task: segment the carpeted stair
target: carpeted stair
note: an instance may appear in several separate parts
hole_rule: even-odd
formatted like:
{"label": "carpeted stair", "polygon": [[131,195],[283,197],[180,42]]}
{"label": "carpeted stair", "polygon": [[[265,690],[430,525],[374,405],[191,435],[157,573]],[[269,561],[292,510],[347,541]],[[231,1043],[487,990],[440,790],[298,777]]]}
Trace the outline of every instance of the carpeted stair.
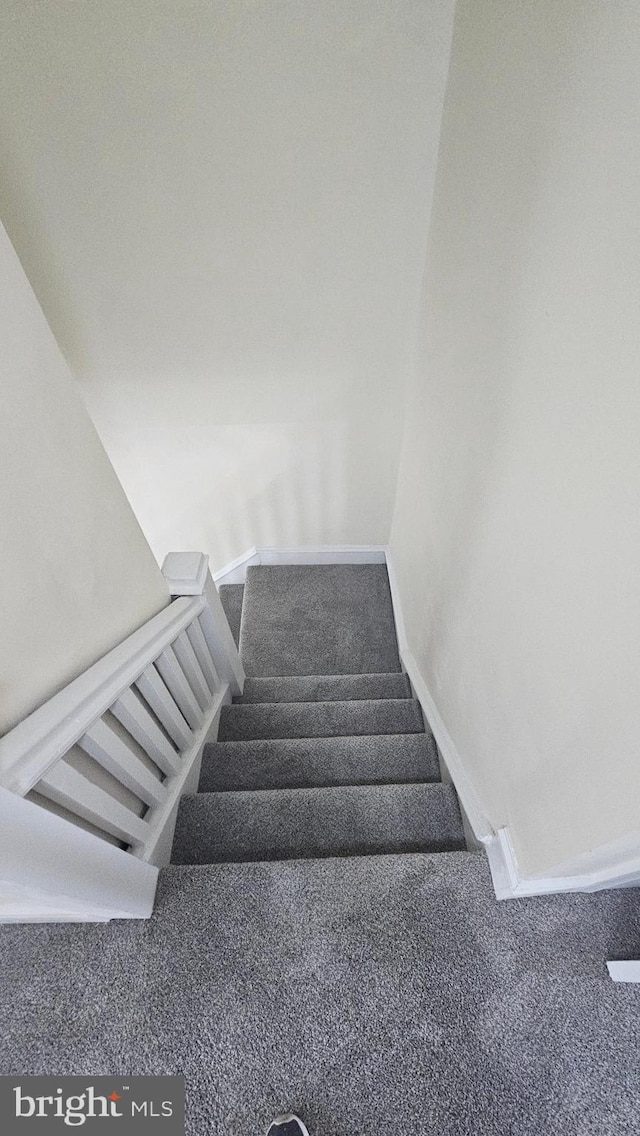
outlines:
{"label": "carpeted stair", "polygon": [[[178,812],[172,858],[175,864],[197,864],[461,850],[466,846],[454,787],[440,783],[436,748],[405,674],[401,672],[386,568],[381,565],[330,566],[251,567],[241,597],[240,650],[250,674],[243,696],[221,711],[217,743],[205,748],[198,794],[184,795]],[[223,599],[228,611],[239,595],[237,589]],[[322,669],[344,664],[344,673]],[[353,673],[356,658],[364,671]],[[285,664],[289,671],[276,673]]]}
{"label": "carpeted stair", "polygon": [[459,811],[453,787],[441,784],[394,784],[284,789],[261,791],[202,793],[185,797],[180,810],[173,850],[173,863],[186,864],[338,856],[420,851],[454,851],[465,847]]}
{"label": "carpeted stair", "polygon": [[294,738],[418,733],[425,731],[419,704],[412,699],[375,700],[298,703],[286,703],[248,704],[223,708],[220,720],[219,741],[234,741],[267,738]]}
{"label": "carpeted stair", "polygon": [[379,699],[407,699],[411,697],[410,683],[406,674],[398,672],[387,674],[282,676],[276,678],[262,677],[247,678],[242,696],[235,700],[237,704],[254,703],[370,700]]}
{"label": "carpeted stair", "polygon": [[377,784],[431,781],[439,781],[440,773],[436,746],[430,734],[419,734],[342,737],[269,739],[238,742],[220,742],[208,746],[203,758],[199,788],[201,792],[218,792],[228,790],[247,790],[259,784],[263,789],[324,787],[334,785]]}

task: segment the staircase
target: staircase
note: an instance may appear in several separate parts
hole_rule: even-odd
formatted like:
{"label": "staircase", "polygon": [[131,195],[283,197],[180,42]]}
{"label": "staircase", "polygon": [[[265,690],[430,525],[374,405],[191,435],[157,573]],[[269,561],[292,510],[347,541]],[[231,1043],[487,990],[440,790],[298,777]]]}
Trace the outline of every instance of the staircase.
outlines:
{"label": "staircase", "polygon": [[382,565],[250,568],[245,589],[221,590],[232,615],[248,677],[242,697],[222,711],[218,741],[205,752],[198,793],[182,797],[170,866],[162,869],[151,919],[0,926],[0,1074],[113,1074],[121,1082],[140,1074],[182,1074],[186,1081],[186,1136],[257,1136],[277,1113],[293,1109],[304,1116],[312,1136],[504,1136],[625,1136],[637,1132],[640,1094],[635,1058],[640,1040],[637,987],[618,988],[608,980],[604,959],[635,956],[640,935],[640,907],[635,889],[496,902],[484,854],[464,849],[459,811],[453,788],[440,782],[436,750],[400,668],[386,572]]}
{"label": "staircase", "polygon": [[425,728],[419,704],[412,698],[408,678],[401,672],[386,570],[381,564],[318,567],[249,567],[246,588],[231,585],[220,590],[248,675],[243,695],[221,713],[218,741],[205,749],[198,793],[182,797],[171,860],[176,864],[201,864],[401,853],[457,851],[465,847],[455,789],[441,782],[435,741]]}

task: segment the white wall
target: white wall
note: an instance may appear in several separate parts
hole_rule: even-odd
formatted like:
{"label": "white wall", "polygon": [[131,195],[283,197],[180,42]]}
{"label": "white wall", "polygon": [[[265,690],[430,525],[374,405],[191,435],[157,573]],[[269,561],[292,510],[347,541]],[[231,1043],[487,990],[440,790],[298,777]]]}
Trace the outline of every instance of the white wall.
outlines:
{"label": "white wall", "polygon": [[3,591],[0,617],[0,733],[4,732],[168,603],[167,588],[71,378],[68,369],[4,230],[0,227],[0,556],[0,576]]}
{"label": "white wall", "polygon": [[640,827],[640,588],[640,210],[640,6],[633,0],[604,4],[596,0],[460,0],[457,10],[429,246],[421,362],[409,409],[392,540],[410,644],[451,736],[496,825],[510,824],[523,871],[537,872]]}
{"label": "white wall", "polygon": [[23,0],[0,15],[0,118],[2,142],[0,209],[27,273],[86,397],[91,413],[156,556],[175,546],[209,551],[215,570],[254,544],[381,543],[388,538],[402,425],[403,391],[413,360],[419,294],[453,13],[454,0],[345,0],[323,4],[312,0],[135,0],[108,0],[79,4],[70,0]]}

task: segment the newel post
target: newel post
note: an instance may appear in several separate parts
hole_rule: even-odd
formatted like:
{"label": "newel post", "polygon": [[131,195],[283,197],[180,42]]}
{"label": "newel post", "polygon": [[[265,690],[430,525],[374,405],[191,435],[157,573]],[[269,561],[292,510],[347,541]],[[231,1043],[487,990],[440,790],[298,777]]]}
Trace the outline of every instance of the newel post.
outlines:
{"label": "newel post", "polygon": [[242,694],[245,677],[243,666],[219,596],[208,567],[208,556],[199,552],[171,552],[164,558],[162,572],[169,586],[172,597],[203,595],[207,604],[200,617],[203,632],[221,682],[228,683],[233,696]]}

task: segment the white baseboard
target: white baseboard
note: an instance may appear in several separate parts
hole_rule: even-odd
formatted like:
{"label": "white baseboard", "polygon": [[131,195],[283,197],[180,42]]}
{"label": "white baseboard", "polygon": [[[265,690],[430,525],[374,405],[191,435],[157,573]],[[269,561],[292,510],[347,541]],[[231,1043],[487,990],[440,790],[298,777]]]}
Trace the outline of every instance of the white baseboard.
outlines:
{"label": "white baseboard", "polygon": [[635,983],[640,983],[640,960],[618,960],[616,961],[608,961],[607,966],[610,977],[614,982]]}
{"label": "white baseboard", "polygon": [[213,578],[217,586],[231,584],[243,584],[246,580],[247,568],[251,565],[296,565],[385,563],[386,557],[385,545],[309,545],[305,546],[253,547],[215,573]]}
{"label": "white baseboard", "polygon": [[258,549],[261,565],[304,565],[327,564],[358,564],[373,563],[384,564],[386,560],[386,551],[384,546],[370,545],[312,545],[295,547],[264,547]]}
{"label": "white baseboard", "polygon": [[390,549],[386,547],[386,560],[396,632],[399,650],[401,657],[409,652],[406,630],[401,602],[397,577]]}
{"label": "white baseboard", "polygon": [[221,585],[238,584],[244,584],[246,580],[246,575],[247,569],[250,564],[256,564],[260,563],[257,549],[254,546],[235,559],[230,562],[221,569],[213,574],[213,579],[218,589]]}
{"label": "white baseboard", "polygon": [[499,899],[512,898],[570,892],[584,892],[640,886],[640,834],[635,833],[615,843],[597,848],[574,860],[557,866],[553,872],[544,876],[525,876],[521,874],[509,829],[505,827],[499,830],[493,839],[486,844],[496,894]]}
{"label": "white baseboard", "polygon": [[415,659],[410,650],[400,647],[402,662],[433,735],[449,776],[455,787],[462,807],[470,825],[475,841],[483,844],[493,838],[495,834],[481,801],[470,779],[465,770],[460,756],[421,674]]}

